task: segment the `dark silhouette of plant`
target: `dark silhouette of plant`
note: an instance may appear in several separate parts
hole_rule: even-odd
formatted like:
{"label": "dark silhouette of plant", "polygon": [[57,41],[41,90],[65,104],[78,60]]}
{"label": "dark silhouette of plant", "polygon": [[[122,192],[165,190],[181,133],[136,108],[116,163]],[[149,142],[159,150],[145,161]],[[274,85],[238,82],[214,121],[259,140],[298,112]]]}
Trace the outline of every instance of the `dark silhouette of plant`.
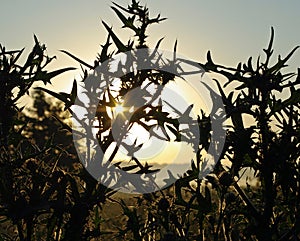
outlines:
{"label": "dark silhouette of plant", "polygon": [[[47,179],[52,171],[50,162],[54,163],[59,159],[54,154],[48,159],[47,152],[53,148],[50,140],[39,146],[31,142],[31,139],[26,135],[24,130],[27,128],[28,122],[20,117],[23,116],[23,108],[17,108],[18,101],[30,91],[33,84],[38,81],[43,81],[44,84],[51,83],[52,78],[66,71],[72,70],[75,68],[65,68],[49,72],[45,69],[55,57],[50,57],[45,54],[46,49],[45,45],[40,44],[36,36],[34,36],[35,45],[33,49],[29,54],[24,64],[20,65],[18,61],[24,50],[8,51],[1,45],[0,62],[0,98],[2,102],[0,109],[1,113],[0,122],[0,144],[1,154],[0,158],[1,172],[0,197],[1,217],[12,223],[13,227],[17,227],[17,235],[20,240],[31,240],[34,234],[36,220],[45,210],[50,209],[48,199],[51,194],[47,188]],[[49,160],[49,163],[44,163],[43,160]]]}
{"label": "dark silhouette of plant", "polygon": [[53,57],[48,57],[45,53],[46,49],[45,45],[40,45],[36,36],[34,36],[35,44],[34,48],[28,56],[25,64],[21,65],[17,63],[24,50],[6,51],[5,47],[0,46],[0,69],[1,73],[0,77],[1,91],[0,96],[2,105],[0,110],[2,114],[0,121],[0,125],[1,145],[9,145],[7,141],[15,124],[14,120],[17,114],[20,110],[17,106],[17,104],[21,97],[27,94],[33,84],[38,81],[43,81],[44,84],[50,83],[51,79],[60,74],[66,71],[75,69],[73,68],[65,68],[51,72],[47,72],[45,69],[48,64],[55,58]]}
{"label": "dark silhouette of plant", "polygon": [[[58,93],[42,88],[38,88],[65,102],[65,108],[71,112],[73,116],[84,128],[85,133],[81,134],[87,145],[87,150],[83,159],[87,160],[85,164],[93,172],[92,168],[107,170],[96,178],[107,179],[106,186],[112,182],[116,182],[116,188],[120,182],[134,186],[135,191],[144,192],[146,186],[153,185],[153,190],[157,190],[154,177],[157,170],[147,163],[143,164],[135,157],[135,153],[143,144],[137,145],[136,141],[131,145],[126,145],[122,139],[128,135],[133,125],[137,124],[148,131],[150,135],[162,140],[171,141],[171,136],[167,133],[167,129],[176,137],[175,141],[186,141],[193,145],[197,142],[193,130],[182,130],[181,124],[193,123],[197,127],[197,121],[190,117],[192,105],[187,108],[184,113],[177,113],[180,117],[172,117],[169,112],[164,111],[162,107],[162,100],[160,96],[164,86],[175,79],[176,75],[180,76],[180,63],[176,56],[177,43],[175,43],[173,59],[165,62],[163,58],[158,57],[157,52],[162,39],[159,40],[154,50],[150,50],[146,43],[146,31],[150,25],[166,20],[159,15],[155,18],[150,18],[148,9],[133,1],[131,5],[126,9],[115,3],[112,8],[123,24],[123,27],[131,29],[135,33],[136,39],[129,41],[127,45],[123,44],[113,31],[104,21],[102,22],[109,34],[106,43],[102,47],[102,51],[94,62],[94,66],[89,65],[67,51],[62,51],[88,69],[98,71],[98,80],[89,76],[86,70],[83,71],[84,93],[89,98],[89,106],[81,102],[74,103],[77,96],[77,85],[75,80],[71,93]],[[113,143],[117,143],[107,163],[101,163],[92,153],[95,143],[91,143],[91,127],[97,118],[97,137],[100,146],[104,153]],[[128,155],[134,164],[126,166],[121,162],[110,166],[121,145],[128,150]],[[129,108],[134,108],[134,113],[126,112],[114,118],[110,117],[109,113],[117,104],[121,103]],[[110,70],[114,54],[126,52],[127,58],[125,63],[118,62],[118,68],[116,72]],[[86,110],[87,114],[82,121],[72,110],[73,106],[79,106]],[[111,82],[117,75],[121,76],[119,90],[115,91]],[[133,64],[142,65],[144,62],[148,65],[147,69],[138,69],[132,73]],[[108,53],[111,38],[115,45],[116,52]],[[134,180],[127,175],[129,171],[140,175],[135,175]],[[154,127],[163,131],[163,135],[156,133]],[[113,126],[120,131],[114,136]],[[145,181],[142,177],[143,173],[151,181]],[[156,86],[154,92],[147,89],[151,86]],[[192,134],[192,138],[185,138],[187,134]],[[140,93],[131,94],[138,88]],[[185,121],[180,123],[179,119],[185,117]],[[134,50],[142,50],[135,54]],[[122,12],[130,16],[125,16]],[[177,108],[170,106],[175,110]],[[128,51],[132,51],[129,55]],[[119,172],[115,167],[119,168]]]}
{"label": "dark silhouette of plant", "polygon": [[[7,240],[64,240],[78,240],[85,235],[93,236],[85,232],[86,217],[89,215],[88,210],[98,208],[94,206],[104,201],[108,189],[102,185],[96,183],[77,162],[77,168],[71,168],[73,165],[75,149],[70,146],[72,137],[66,135],[64,128],[69,128],[63,121],[63,116],[60,111],[41,98],[43,94],[38,91],[34,105],[36,116],[32,115],[26,116],[22,107],[20,110],[17,105],[19,99],[29,92],[33,83],[42,80],[45,84],[50,83],[52,78],[64,72],[75,68],[66,68],[48,73],[44,68],[54,59],[45,55],[45,46],[40,44],[35,36],[35,45],[23,66],[16,63],[23,51],[6,51],[4,47],[1,47],[0,77],[1,85],[0,97],[2,101],[1,110],[1,138],[0,173],[1,177],[0,190],[0,206],[1,220],[9,231],[1,234],[1,238]],[[87,183],[90,188],[85,189],[82,185]],[[91,232],[90,227],[86,232]],[[68,144],[64,145],[64,139]],[[66,170],[65,165],[69,166]]]}
{"label": "dark silhouette of plant", "polygon": [[[162,38],[158,41],[154,51],[146,44],[148,27],[165,19],[159,16],[151,19],[148,9],[133,0],[127,9],[113,2],[112,8],[125,27],[133,31],[134,37],[124,44],[107,24],[102,22],[108,33],[107,40],[93,64],[89,64],[67,51],[62,51],[78,62],[83,69],[82,84],[86,95],[90,97],[90,106],[77,100],[79,89],[75,79],[70,93],[57,93],[38,86],[32,114],[25,116],[17,106],[17,102],[30,88],[35,81],[42,80],[46,84],[55,76],[72,68],[63,69],[48,73],[43,68],[54,59],[43,55],[45,48],[39,44],[35,36],[35,46],[23,67],[15,64],[23,51],[6,51],[1,46],[0,61],[0,97],[2,102],[0,121],[1,151],[0,214],[2,221],[17,229],[17,235],[1,235],[2,240],[95,240],[99,239],[132,240],[298,240],[300,233],[300,198],[299,137],[300,69],[297,74],[283,72],[296,48],[284,58],[278,57],[277,61],[272,61],[274,32],[272,27],[270,43],[264,51],[265,59],[258,58],[254,65],[252,57],[244,64],[240,63],[235,69],[214,63],[209,51],[206,63],[198,63],[176,57],[177,43],[175,43],[173,58],[166,61],[155,60]],[[127,146],[122,141],[134,124],[138,124],[152,135],[169,141],[185,141],[194,146],[197,155],[190,167],[177,181],[170,171],[165,179],[166,189],[134,196],[130,201],[118,198],[115,191],[102,184],[117,188],[119,182],[142,193],[148,185],[156,185],[155,174],[158,170],[147,163],[141,163],[134,154],[143,145],[136,142]],[[219,74],[228,79],[225,84],[215,80],[219,93],[205,83],[213,101],[221,95],[225,108],[225,113],[218,114],[219,103],[215,100],[210,114],[202,112],[195,120],[190,115],[192,105],[175,117],[163,110],[160,96],[162,88],[182,74],[181,64],[187,64],[197,69],[198,73],[206,72]],[[80,155],[87,160],[86,165],[90,166],[92,159],[99,167],[106,167],[99,175],[102,183],[95,180],[90,173],[94,166],[85,169],[74,154],[74,147],[71,142],[71,129],[60,109],[59,105],[55,107],[48,102],[41,90],[60,100],[73,117],[90,133],[76,132],[78,139],[86,144],[86,149]],[[205,154],[209,152],[211,146],[218,147],[213,137],[212,120],[227,124],[225,145],[213,172],[204,177],[200,176],[208,169]],[[93,148],[98,144],[104,152],[112,145],[117,144],[106,164],[93,159]],[[108,203],[117,205],[122,209],[118,216],[105,219],[102,212]],[[111,113],[118,103],[126,103],[135,110],[116,117]],[[131,162],[127,165],[114,159],[121,145],[127,150]],[[118,63],[118,68],[115,72],[110,69],[113,59],[119,53],[126,53],[127,61]],[[244,188],[239,181],[249,171],[251,176],[257,179],[257,185],[247,181]],[[147,61],[149,68],[131,71],[133,64]],[[87,110],[83,120],[71,109],[77,106]],[[191,124],[189,132],[181,128],[183,116]],[[118,90],[113,88],[111,79],[121,75]],[[187,139],[188,132],[194,134],[196,129],[200,131],[199,140],[194,141],[196,134]],[[95,129],[98,143],[93,143],[89,137]],[[98,71],[98,80],[91,78],[88,71]],[[159,86],[151,92],[146,88],[151,85]],[[156,133],[152,127],[162,130],[163,135]],[[106,223],[112,223],[116,226],[107,228]],[[142,56],[136,52],[145,49]],[[176,112],[176,106],[167,105]],[[148,177],[150,181],[146,182],[142,176]],[[139,174],[133,181],[132,174]],[[252,121],[245,121],[246,115]],[[109,50],[114,46],[113,53]],[[114,128],[120,131],[114,133]]]}
{"label": "dark silhouette of plant", "polygon": [[[178,60],[210,72],[218,73],[226,77],[229,81],[224,85],[226,89],[232,82],[239,82],[239,86],[231,90],[229,94],[225,93],[220,83],[216,81],[226,109],[226,118],[232,123],[228,128],[225,147],[220,159],[229,160],[232,166],[227,167],[219,163],[216,167],[214,173],[203,179],[199,179],[199,173],[205,161],[202,155],[203,150],[208,150],[208,146],[212,144],[210,138],[211,132],[210,119],[214,112],[207,116],[203,113],[198,120],[198,127],[202,133],[197,158],[185,175],[174,184],[174,194],[165,199],[164,192],[158,200],[156,194],[149,194],[148,198],[141,199],[146,202],[147,212],[146,219],[140,218],[136,210],[131,211],[124,202],[119,202],[123,209],[124,215],[128,217],[126,228],[119,232],[123,238],[126,233],[131,232],[135,241],[156,236],[159,241],[172,236],[172,239],[191,239],[204,240],[210,237],[214,240],[237,240],[251,238],[261,240],[290,240],[296,237],[298,233],[297,227],[299,222],[299,195],[298,191],[299,181],[299,123],[299,91],[295,88],[299,83],[299,75],[295,79],[293,73],[282,73],[283,69],[296,48],[284,59],[279,58],[276,64],[270,66],[270,61],[273,51],[272,46],[274,35],[272,28],[271,40],[268,48],[264,50],[267,58],[262,63],[259,57],[254,69],[251,57],[246,64],[240,64],[235,68],[231,68],[220,65],[214,63],[208,51],[206,64],[200,64],[180,59],[174,59],[172,63],[174,69],[178,68]],[[148,25],[161,21],[160,16],[154,19],[149,18],[148,9],[141,6],[133,0],[131,5],[127,9],[114,3],[113,9],[123,23],[123,27],[131,29],[137,37],[137,44],[130,40],[126,46],[105,22],[103,23],[109,34],[106,44],[102,46],[102,51],[92,66],[88,64],[68,52],[64,52],[89,69],[95,69],[113,56],[115,53],[108,53],[108,49],[111,44],[109,40],[112,39],[118,53],[146,47],[146,30]],[[126,93],[135,88],[151,77],[154,73],[140,71],[135,76],[132,72],[121,77],[122,84],[117,96],[112,94],[108,85],[103,91],[103,96],[100,102],[101,111],[96,115],[99,123],[98,132],[100,146],[105,150],[114,140],[110,132],[104,139],[100,138],[106,131],[110,130],[112,121],[106,112],[108,107],[113,107]],[[239,186],[238,181],[244,168],[253,169],[260,184],[256,187],[250,185],[244,190]],[[156,106],[150,106],[152,118],[142,109],[136,112],[139,117],[156,119],[164,124],[170,121]],[[166,73],[158,71],[153,79],[156,84],[164,85],[174,78]],[[70,95],[59,94],[44,90],[62,100],[69,96],[65,102],[67,108],[74,104],[74,97],[76,93],[75,87]],[[132,154],[132,159],[137,164],[120,168],[127,171],[137,168],[139,174],[145,167]],[[187,215],[193,215],[198,222],[198,232],[189,234],[190,220]],[[283,100],[277,97],[282,91],[289,91],[291,96]],[[248,127],[243,118],[246,114],[252,116],[252,121]],[[173,133],[179,135],[175,120],[171,120]],[[147,125],[138,119],[132,118],[132,122],[136,121],[147,129]],[[207,86],[210,90],[212,99],[219,95]],[[161,208],[163,202],[167,203],[171,206]],[[87,77],[87,71],[84,71],[84,82]],[[162,38],[155,47],[158,48]],[[93,83],[88,83],[91,88]],[[282,150],[282,145],[287,147]],[[123,12],[130,16],[125,16]]]}
{"label": "dark silhouette of plant", "polygon": [[[207,210],[202,210],[199,221],[200,229],[202,229],[205,215],[216,212],[208,221],[211,225],[213,240],[245,240],[251,237],[254,240],[296,240],[299,236],[299,179],[299,110],[300,92],[296,87],[300,84],[299,68],[298,75],[291,73],[284,73],[283,70],[292,55],[298,47],[294,48],[283,60],[279,55],[277,62],[271,65],[272,47],[274,36],[274,31],[272,27],[271,38],[268,48],[264,50],[266,57],[263,62],[259,57],[254,68],[251,56],[246,64],[239,63],[237,68],[231,68],[216,64],[212,60],[210,51],[207,55],[207,62],[199,65],[209,72],[221,74],[228,80],[224,85],[225,91],[216,79],[226,110],[227,118],[231,123],[228,130],[225,147],[221,159],[230,160],[231,166],[226,168],[220,164],[215,169],[216,176],[212,175],[206,178],[212,186],[212,190],[217,190],[219,203],[216,210],[209,204],[204,205],[202,199],[198,200],[198,206],[212,207]],[[236,180],[241,177],[243,168],[254,170],[254,176],[259,178],[258,186],[248,185],[246,190],[242,190]],[[251,123],[245,123],[245,115],[253,117]],[[186,187],[182,183],[186,178],[178,181],[180,187]],[[228,87],[233,83],[238,83],[238,87],[232,88]],[[280,93],[285,93],[286,99],[279,98]],[[210,197],[207,188],[205,198]],[[199,195],[200,186],[194,194]],[[229,94],[225,93],[226,88],[230,90]],[[189,190],[194,193],[190,186]],[[243,209],[244,204],[247,209]]]}
{"label": "dark silhouette of plant", "polygon": [[[88,100],[96,106],[95,114],[98,123],[97,127],[97,133],[98,141],[104,153],[112,143],[119,142],[128,150],[128,154],[134,164],[125,167],[122,163],[114,163],[114,167],[118,168],[124,172],[132,172],[138,174],[146,174],[150,181],[155,186],[155,178],[153,174],[157,171],[152,169],[147,163],[143,164],[134,156],[135,152],[133,150],[138,149],[135,142],[133,146],[126,146],[122,141],[123,136],[126,136],[132,125],[136,123],[148,131],[150,135],[159,138],[171,139],[166,129],[170,130],[176,138],[175,141],[183,141],[186,134],[185,130],[181,130],[180,124],[187,124],[179,121],[179,119],[185,117],[188,123],[192,123],[196,126],[206,123],[209,119],[201,120],[193,120],[189,115],[191,110],[190,106],[184,113],[177,113],[179,117],[173,117],[167,112],[163,111],[161,104],[160,95],[162,88],[157,88],[154,93],[151,93],[145,88],[153,83],[158,86],[163,86],[174,80],[175,76],[174,71],[179,75],[180,63],[176,56],[176,45],[175,43],[173,59],[167,62],[163,62],[154,58],[157,50],[145,51],[143,56],[136,55],[128,56],[126,63],[119,63],[118,74],[122,73],[120,88],[116,94],[111,90],[111,86],[107,84],[102,89],[102,82],[106,83],[110,83],[110,77],[103,76],[103,81],[96,81],[88,76],[87,71],[83,70],[83,79],[86,96],[92,97],[101,94],[99,99],[92,99]],[[136,41],[129,41],[127,45],[123,44],[121,40],[117,37],[111,28],[104,22],[103,23],[109,34],[107,41],[102,47],[102,51],[94,62],[93,66],[81,60],[67,51],[62,51],[77,61],[83,66],[91,70],[96,70],[99,68],[109,71],[110,59],[115,53],[108,53],[108,49],[111,44],[109,39],[112,39],[116,49],[116,53],[125,52],[138,49],[148,49],[146,42],[146,30],[151,24],[161,22],[165,18],[160,18],[160,14],[155,18],[150,18],[148,9],[139,5],[140,4],[132,0],[132,4],[126,9],[115,3],[112,8],[116,13],[124,25],[135,32]],[[79,105],[84,108],[88,109],[86,118],[80,123],[85,126],[93,126],[94,117],[92,111],[82,103],[74,103],[77,96],[77,84],[75,80],[70,94],[64,93],[58,93],[42,88],[38,88],[57,98],[65,103],[65,108],[71,112],[74,118],[80,121],[71,108],[75,105]],[[102,162],[97,162],[98,166],[96,170],[101,170],[101,165],[107,172],[102,174],[99,178],[106,179],[112,182],[115,177],[117,185],[119,182],[128,183],[125,185],[133,185],[138,192],[143,192],[145,187],[149,182],[146,183],[140,176],[135,176],[133,181],[130,177],[114,169],[109,173],[110,170]],[[119,235],[131,232],[135,240],[142,240],[154,230],[146,230],[141,233],[140,226],[132,223],[136,218],[128,210],[125,203],[120,202],[125,215],[130,215],[129,219],[127,229],[121,231]],[[109,115],[109,111],[120,101],[125,106],[135,107],[135,113],[127,115],[124,121],[120,116],[114,121]],[[141,61],[146,61],[151,66],[148,69],[132,72],[128,69],[135,63],[131,60],[140,58],[145,58]],[[138,93],[141,99],[153,96],[152,99],[141,107],[135,105],[141,101],[137,96],[125,95],[136,88],[140,88]],[[82,139],[86,139],[87,151],[85,158],[89,160],[91,156],[91,151],[94,143],[90,143],[90,133],[82,133]],[[161,237],[165,237],[164,232],[172,229],[175,234],[178,227],[178,222],[173,221],[172,228],[167,225],[161,231]],[[120,126],[120,135],[114,140],[112,125],[113,121]],[[164,130],[165,136],[160,136],[156,133],[151,131],[154,126],[160,127]],[[107,162],[113,162],[114,157],[118,150],[119,146],[118,144]],[[209,145],[207,139],[203,136],[203,140],[207,150]],[[203,126],[203,132],[205,128],[206,137],[210,136],[206,126]],[[183,229],[180,234],[182,239],[187,237]],[[154,49],[158,49],[162,39],[160,39]],[[170,180],[166,179],[166,183],[170,182],[173,177],[170,173]],[[197,146],[194,142],[186,138],[190,143]],[[174,212],[173,219],[177,214],[177,208]],[[129,17],[125,17],[121,11],[129,15]],[[113,76],[117,73],[107,72]],[[175,110],[177,108],[170,106]],[[142,86],[146,83],[146,87]],[[143,99],[143,103],[147,102]],[[88,120],[88,124],[84,121]],[[140,63],[138,59],[136,62]]]}

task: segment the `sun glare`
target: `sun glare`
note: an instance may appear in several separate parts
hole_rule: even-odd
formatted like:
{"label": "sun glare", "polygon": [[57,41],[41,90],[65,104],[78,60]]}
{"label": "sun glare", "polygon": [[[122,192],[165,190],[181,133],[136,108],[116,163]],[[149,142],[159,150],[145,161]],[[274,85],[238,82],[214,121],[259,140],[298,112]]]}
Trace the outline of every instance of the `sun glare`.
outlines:
{"label": "sun glare", "polygon": [[117,115],[123,112],[124,112],[124,108],[121,104],[117,104],[114,108],[115,115]]}

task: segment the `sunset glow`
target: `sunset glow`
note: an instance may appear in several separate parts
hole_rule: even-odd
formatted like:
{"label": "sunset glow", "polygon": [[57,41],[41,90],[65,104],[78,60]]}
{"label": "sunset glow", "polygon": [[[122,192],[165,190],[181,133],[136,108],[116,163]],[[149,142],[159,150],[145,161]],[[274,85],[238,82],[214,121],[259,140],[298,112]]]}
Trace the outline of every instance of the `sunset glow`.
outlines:
{"label": "sunset glow", "polygon": [[118,104],[114,107],[114,111],[115,115],[116,116],[124,111],[124,107],[120,104]]}

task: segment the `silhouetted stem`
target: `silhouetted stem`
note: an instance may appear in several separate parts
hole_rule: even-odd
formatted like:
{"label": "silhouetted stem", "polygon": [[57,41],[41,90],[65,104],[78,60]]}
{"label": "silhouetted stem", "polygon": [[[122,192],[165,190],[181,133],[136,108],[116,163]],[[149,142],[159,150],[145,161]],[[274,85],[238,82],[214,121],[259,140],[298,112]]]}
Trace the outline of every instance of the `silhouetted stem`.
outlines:
{"label": "silhouetted stem", "polygon": [[20,239],[20,241],[25,241],[25,239],[23,233],[22,226],[19,220],[17,223],[18,234]]}
{"label": "silhouetted stem", "polygon": [[262,173],[264,193],[263,192],[264,198],[264,209],[262,219],[260,223],[261,230],[259,233],[259,240],[263,240],[270,238],[270,228],[269,226],[271,221],[274,202],[273,197],[274,197],[273,190],[273,169],[270,157],[268,153],[268,147],[269,143],[268,130],[269,129],[266,110],[268,105],[267,102],[269,98],[269,92],[261,89],[261,98],[260,113],[258,123],[260,129],[261,137],[261,155]]}

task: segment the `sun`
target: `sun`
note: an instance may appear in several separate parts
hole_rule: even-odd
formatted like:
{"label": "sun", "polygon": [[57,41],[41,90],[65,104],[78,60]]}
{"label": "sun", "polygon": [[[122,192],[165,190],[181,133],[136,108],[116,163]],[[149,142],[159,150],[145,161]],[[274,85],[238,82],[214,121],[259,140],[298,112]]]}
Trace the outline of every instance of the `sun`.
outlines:
{"label": "sun", "polygon": [[121,104],[117,104],[114,108],[115,117],[116,116],[119,114],[124,112],[124,108]]}

